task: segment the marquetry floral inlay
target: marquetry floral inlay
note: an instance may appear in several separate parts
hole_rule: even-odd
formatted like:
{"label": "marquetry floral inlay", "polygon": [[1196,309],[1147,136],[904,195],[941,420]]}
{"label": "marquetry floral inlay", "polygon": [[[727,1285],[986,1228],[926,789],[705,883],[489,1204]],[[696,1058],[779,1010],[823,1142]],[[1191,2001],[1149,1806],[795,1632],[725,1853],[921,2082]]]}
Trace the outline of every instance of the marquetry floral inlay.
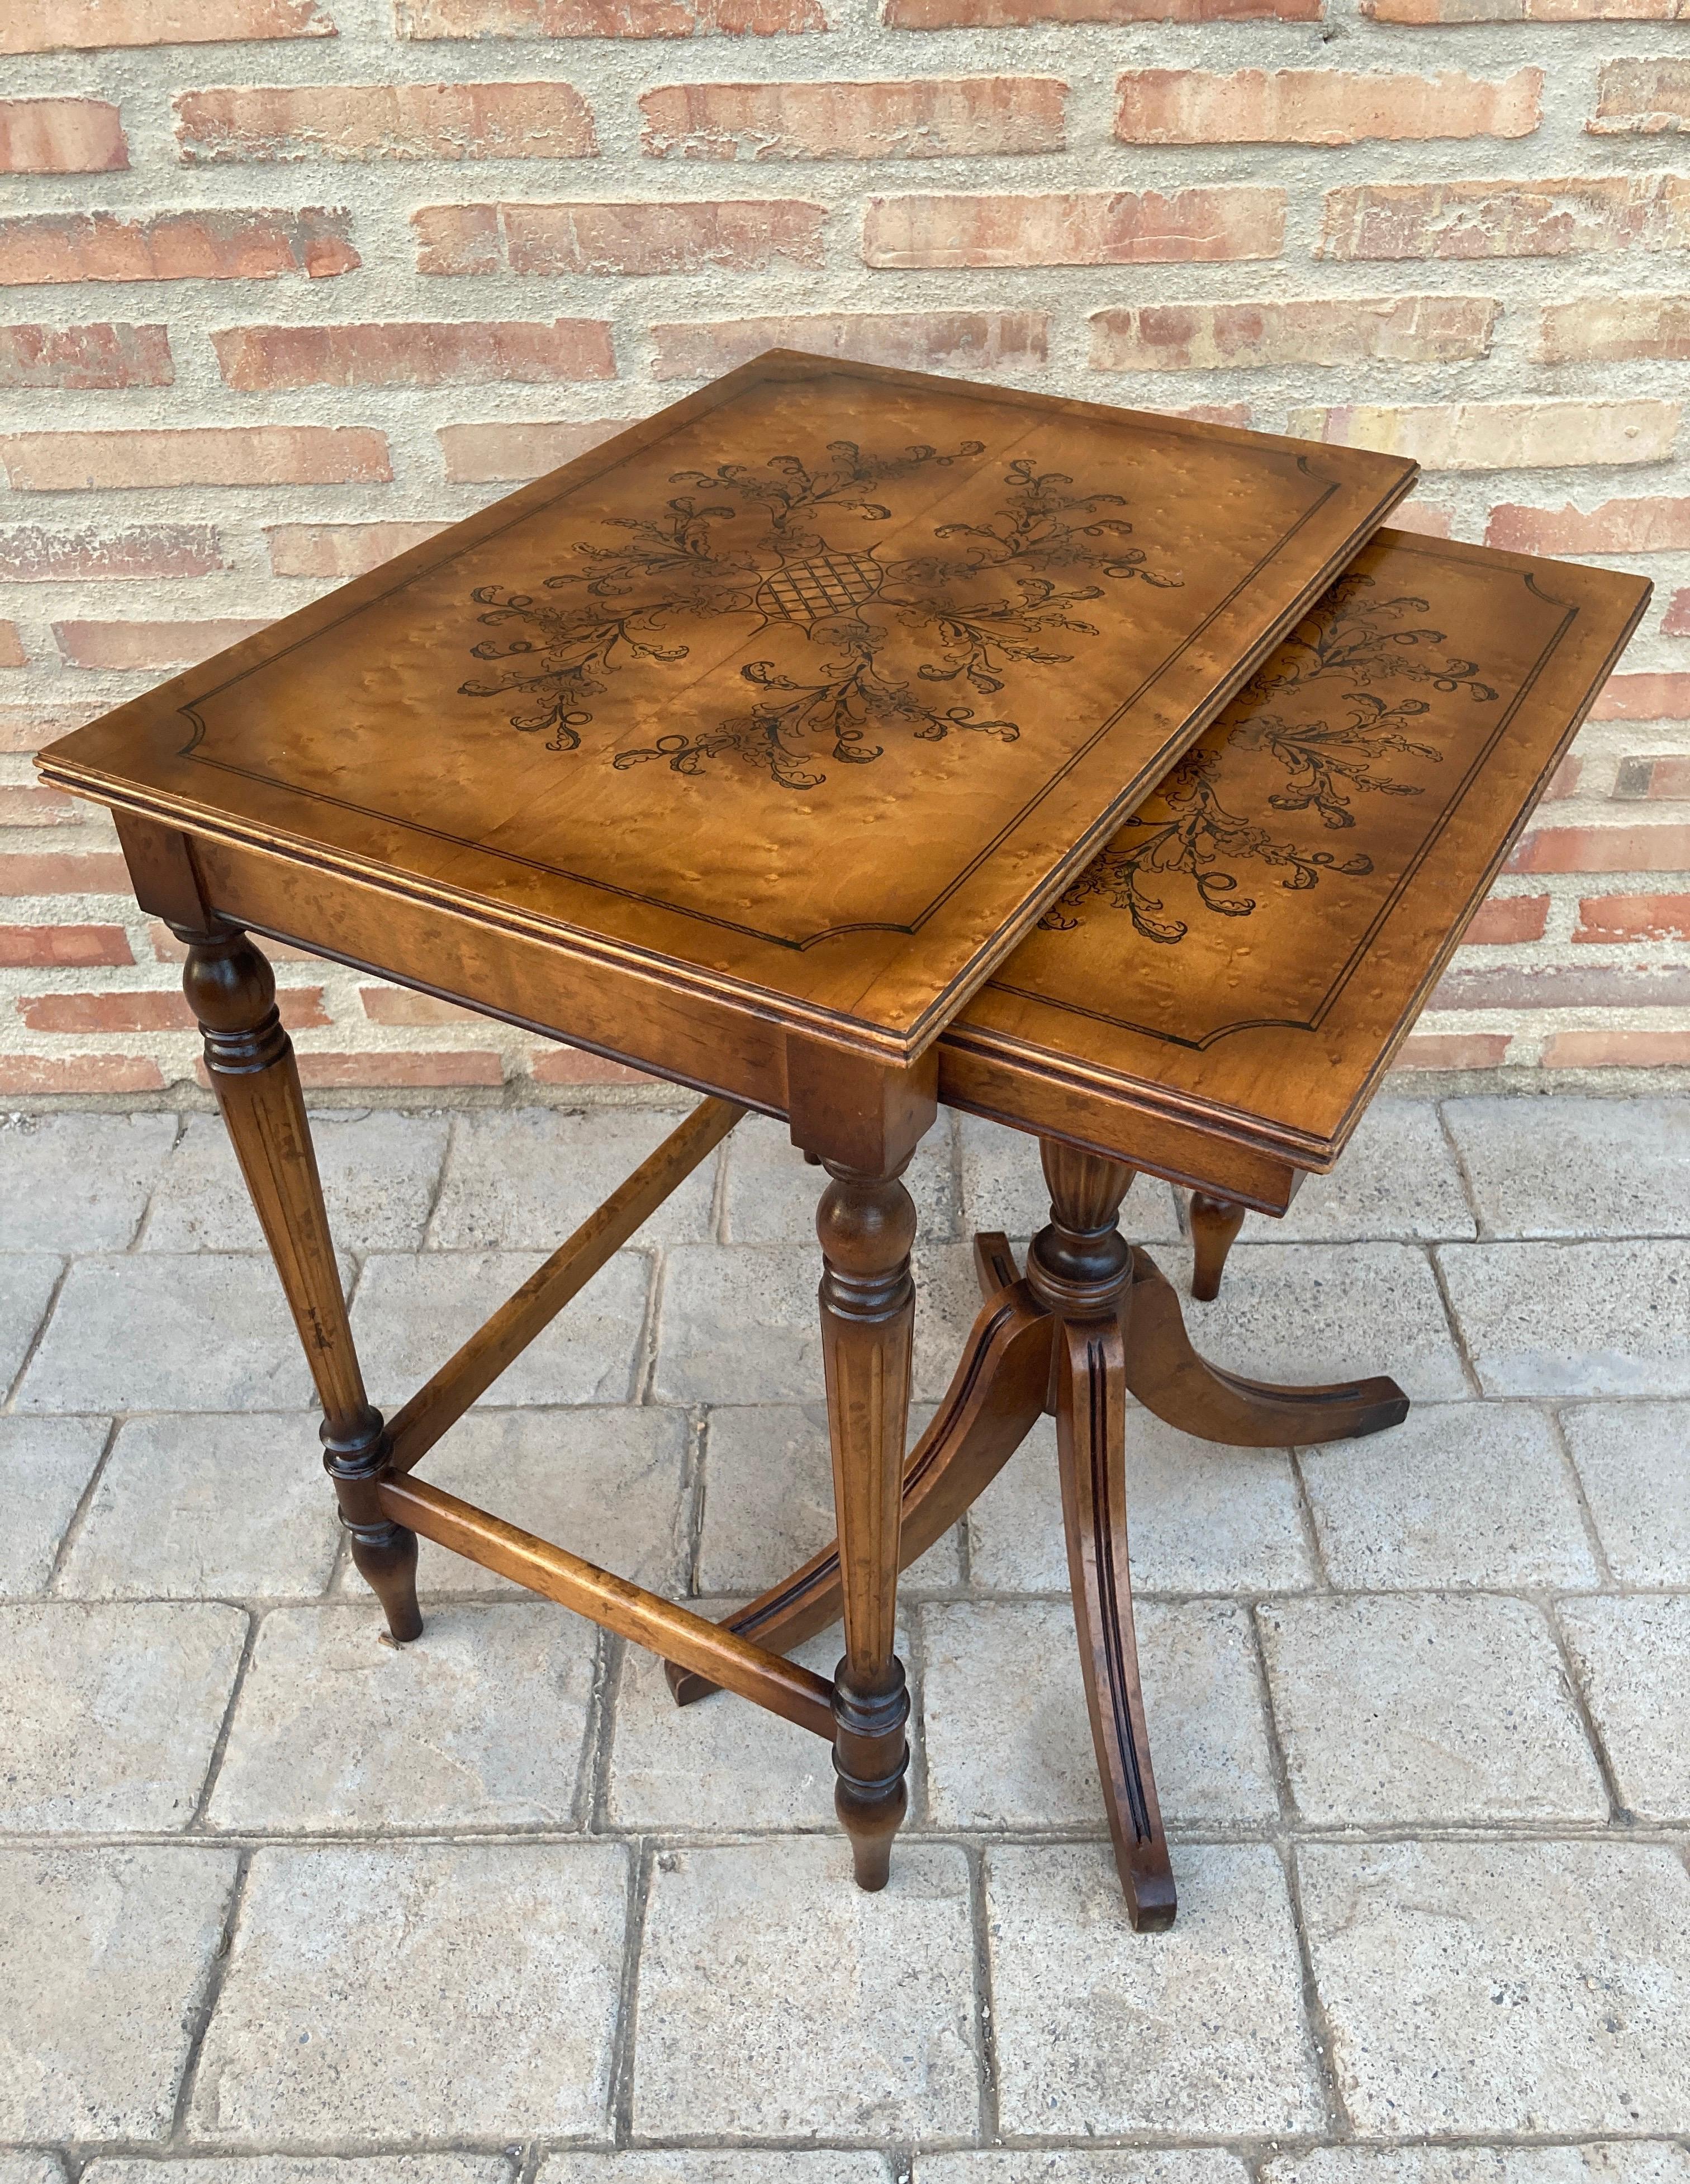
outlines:
{"label": "marquetry floral inlay", "polygon": [[[1380,598],[1374,577],[1360,573],[1343,578],[1252,681],[1236,704],[1240,715],[1218,748],[1201,744],[1184,760],[1041,921],[1047,929],[1072,929],[1101,903],[1129,913],[1135,928],[1149,940],[1177,944],[1191,929],[1184,908],[1244,918],[1258,908],[1258,898],[1241,889],[1238,868],[1254,866],[1284,890],[1309,890],[1328,872],[1363,878],[1374,869],[1369,855],[1319,846],[1319,835],[1356,827],[1355,799],[1420,796],[1424,785],[1402,779],[1388,766],[1394,758],[1441,764],[1442,752],[1411,732],[1431,707],[1413,686],[1492,703],[1498,693],[1479,677],[1476,663],[1444,654],[1445,632],[1419,623],[1430,602],[1409,595]],[[1259,756],[1265,754],[1285,777],[1265,800],[1287,822],[1274,827],[1235,814],[1230,802],[1259,811]],[[1300,839],[1291,815],[1304,816]]]}
{"label": "marquetry floral inlay", "polygon": [[720,757],[747,763],[795,791],[819,787],[824,758],[862,766],[881,757],[894,735],[935,741],[958,729],[1013,742],[1018,723],[981,710],[1015,668],[1058,666],[1073,658],[1072,641],[1099,633],[1078,610],[1126,579],[1169,588],[1183,581],[1134,543],[1122,495],[1075,491],[1074,479],[1018,459],[1006,464],[1000,501],[985,521],[934,524],[930,549],[884,560],[861,527],[891,519],[876,493],[914,473],[975,463],[983,445],[967,441],[946,454],[921,445],[884,457],[839,440],[814,465],[791,454],[671,475],[678,492],[657,515],[604,519],[621,540],[576,544],[573,563],[530,593],[488,584],[473,591],[482,623],[504,632],[473,646],[476,659],[502,663],[496,674],[461,685],[462,695],[514,700],[510,724],[561,752],[578,749],[611,679],[636,666],[685,661],[691,649],[681,632],[702,621],[739,616],[752,623],[748,643],[765,630],[795,629],[806,641],[800,654],[744,663],[745,706],[693,733],[675,733],[613,756],[618,770],[656,760],[688,776]]}

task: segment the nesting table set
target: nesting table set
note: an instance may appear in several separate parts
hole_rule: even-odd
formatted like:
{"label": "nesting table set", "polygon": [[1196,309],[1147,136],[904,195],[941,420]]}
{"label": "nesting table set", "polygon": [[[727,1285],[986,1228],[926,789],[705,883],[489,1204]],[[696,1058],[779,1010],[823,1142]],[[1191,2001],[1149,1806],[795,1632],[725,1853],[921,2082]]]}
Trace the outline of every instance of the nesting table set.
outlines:
{"label": "nesting table set", "polygon": [[[416,1637],[419,1534],[657,1651],[683,1704],[724,1686],[829,1741],[858,1883],[881,1887],[905,1805],[908,1698],[894,1639],[898,1573],[958,1518],[1046,1411],[1055,1414],[1075,1617],[1100,1772],[1132,1924],[1165,1927],[1176,1908],[1135,1660],[1127,1546],[1129,1396],[1190,1434],[1243,1446],[1305,1445],[1386,1429],[1407,1412],[1393,1381],[1285,1389],[1237,1379],[1195,1353],[1170,1285],[1118,1223],[1135,1170],[1191,1189],[1196,1292],[1212,1295],[1246,1207],[1283,1213],[1302,1174],[1330,1168],[1648,603],[1641,580],[1380,529],[1415,475],[1400,459],[776,351],[47,749],[44,777],[112,807],[139,903],[180,935],[208,1068],[315,1379],[326,1459],[354,1559],[401,1642]],[[604,1571],[416,1477],[428,1451],[750,1108],[780,1117],[819,1167],[820,1300],[839,1539],[786,1581],[719,1624]],[[704,1092],[689,1118],[391,1419],[369,1404],[354,1351],[293,1057],[256,933]],[[974,1240],[983,1306],[945,1401],[907,1454],[916,1215],[900,1175],[943,1104],[1036,1138],[1052,1207],[1022,1268],[1001,1234]],[[842,1614],[845,1655],[830,1680],[786,1657]]]}

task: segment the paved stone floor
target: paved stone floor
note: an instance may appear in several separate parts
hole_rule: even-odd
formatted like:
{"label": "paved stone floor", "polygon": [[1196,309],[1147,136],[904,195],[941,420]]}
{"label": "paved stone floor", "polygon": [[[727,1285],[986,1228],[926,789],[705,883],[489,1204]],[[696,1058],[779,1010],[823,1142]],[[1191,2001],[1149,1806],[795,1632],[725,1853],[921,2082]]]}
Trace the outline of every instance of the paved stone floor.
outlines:
{"label": "paved stone floor", "polygon": [[[1250,1223],[1218,1304],[1190,1311],[1202,1347],[1244,1373],[1295,1380],[1390,1369],[1416,1401],[1394,1434],[1310,1451],[1224,1451],[1133,1416],[1131,1499],[1146,1701],[1182,1906],[1170,1935],[1132,1935],[1111,1872],[1068,1617],[1051,1445],[1042,1431],[905,1585],[901,1622],[916,1701],[912,1814],[884,1897],[853,1890],[818,1741],[726,1697],[678,1715],[650,1658],[427,1546],[424,1639],[394,1650],[337,1542],[301,1364],[215,1119],[155,1113],[15,1118],[0,1128],[0,2184],[146,2184],[161,2159],[226,2184],[1690,2184],[1690,1101],[1556,1097],[1381,1101],[1341,1167],[1282,1223]],[[816,1183],[772,1125],[750,1122],[426,1464],[427,1476],[644,1582],[721,1606],[770,1581],[831,1531],[809,1228]],[[321,1152],[375,1398],[399,1401],[671,1123],[649,1108],[323,1115]],[[965,1237],[977,1225],[1026,1236],[1043,1216],[1031,1145],[973,1124],[934,1134],[912,1171],[922,1215],[918,1396],[937,1397],[974,1307]],[[1185,1265],[1174,1195],[1141,1183],[1127,1211],[1170,1273]]]}

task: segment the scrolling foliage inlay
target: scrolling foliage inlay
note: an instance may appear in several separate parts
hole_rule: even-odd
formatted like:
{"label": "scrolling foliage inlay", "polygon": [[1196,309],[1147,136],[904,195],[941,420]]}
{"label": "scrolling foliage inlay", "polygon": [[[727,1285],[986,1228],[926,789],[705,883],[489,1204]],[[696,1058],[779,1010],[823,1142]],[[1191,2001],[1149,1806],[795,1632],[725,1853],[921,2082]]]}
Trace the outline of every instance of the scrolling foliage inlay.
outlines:
{"label": "scrolling foliage inlay", "polygon": [[1372,872],[1372,858],[1359,850],[1344,857],[1284,826],[1270,827],[1235,816],[1226,805],[1230,759],[1264,753],[1284,770],[1285,783],[1267,799],[1270,809],[1334,833],[1354,827],[1356,795],[1419,796],[1423,788],[1385,770],[1393,755],[1442,763],[1442,752],[1411,734],[1412,723],[1431,710],[1426,700],[1384,686],[1424,685],[1446,694],[1464,689],[1474,701],[1494,702],[1498,691],[1479,678],[1476,662],[1442,654],[1446,632],[1414,621],[1431,610],[1428,600],[1407,594],[1380,598],[1374,577],[1355,572],[1341,580],[1246,687],[1229,712],[1225,733],[1195,747],[1041,921],[1046,930],[1074,929],[1099,902],[1129,913],[1137,931],[1152,941],[1175,945],[1187,935],[1190,922],[1169,910],[1168,896],[1183,881],[1191,905],[1226,917],[1250,916],[1258,899],[1241,891],[1237,867],[1255,865],[1276,876],[1281,889],[1308,890],[1329,871],[1355,878]]}
{"label": "scrolling foliage inlay", "polygon": [[[1156,569],[1124,515],[1121,494],[1073,492],[1073,478],[1020,458],[1007,461],[1000,503],[985,521],[935,524],[933,550],[885,560],[858,526],[891,519],[874,490],[918,471],[948,469],[980,456],[983,443],[965,441],[947,454],[923,444],[884,457],[839,439],[813,465],[794,454],[671,474],[678,492],[655,516],[603,518],[628,537],[613,544],[576,543],[577,565],[545,579],[538,593],[486,584],[472,592],[483,624],[512,632],[473,646],[476,659],[516,662],[495,679],[466,681],[460,695],[517,699],[509,723],[561,752],[578,749],[609,677],[642,662],[678,663],[689,655],[676,626],[736,615],[756,619],[751,636],[783,621],[808,638],[814,672],[800,677],[762,658],[743,665],[747,706],[697,733],[674,733],[613,756],[617,770],[657,760],[689,776],[718,757],[738,758],[795,791],[821,785],[820,757],[862,766],[883,755],[888,738],[902,732],[933,742],[960,728],[1013,742],[1021,731],[1013,719],[979,716],[972,699],[994,697],[1012,665],[1058,666],[1074,657],[1051,640],[1099,633],[1074,610],[1104,594],[1099,578],[1179,587],[1180,574]],[[915,633],[925,655],[912,679],[893,670],[885,656],[898,631]]]}

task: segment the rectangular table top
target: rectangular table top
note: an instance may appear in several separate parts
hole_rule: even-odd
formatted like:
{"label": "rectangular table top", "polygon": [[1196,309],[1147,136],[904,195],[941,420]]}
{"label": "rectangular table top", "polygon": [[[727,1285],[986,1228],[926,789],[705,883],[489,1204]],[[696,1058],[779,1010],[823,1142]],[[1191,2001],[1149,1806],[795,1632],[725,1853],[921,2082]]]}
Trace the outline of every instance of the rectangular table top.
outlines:
{"label": "rectangular table top", "polygon": [[47,750],[46,777],[208,839],[308,866],[539,939],[604,977],[624,972],[899,1064],[919,1054],[1374,530],[1415,474],[1400,460],[1012,391],[775,352]]}
{"label": "rectangular table top", "polygon": [[1641,616],[1651,589],[1640,577],[1382,530],[951,1026],[940,1050],[940,1092],[956,1103],[1069,1134],[1154,1167],[1157,1122],[1207,1134],[1212,1149],[1183,1155],[1188,1179],[1226,1184],[1213,1145],[1228,1143],[1307,1170],[1330,1167]]}

